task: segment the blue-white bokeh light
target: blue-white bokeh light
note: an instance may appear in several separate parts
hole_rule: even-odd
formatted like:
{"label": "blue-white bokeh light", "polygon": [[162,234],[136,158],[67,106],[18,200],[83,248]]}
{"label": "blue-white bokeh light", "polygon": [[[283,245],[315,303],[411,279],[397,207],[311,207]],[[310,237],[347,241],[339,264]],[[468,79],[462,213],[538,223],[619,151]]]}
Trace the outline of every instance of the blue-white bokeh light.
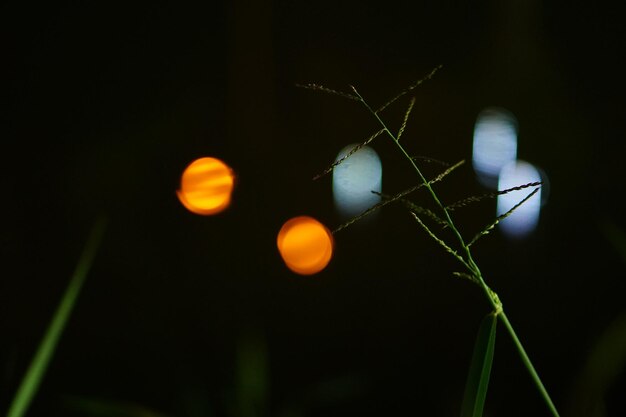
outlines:
{"label": "blue-white bokeh light", "polygon": [[[527,236],[537,227],[542,202],[541,189],[538,192],[520,206],[510,215],[499,223],[500,230],[509,237],[516,238],[522,238]],[[541,173],[530,163],[519,160],[505,165],[500,172],[498,188],[501,190],[507,189],[529,183],[541,181]],[[534,188],[526,188],[521,190],[515,191],[502,195],[498,196],[497,205],[497,215],[501,215],[505,213],[527,196]]]}
{"label": "blue-white bokeh light", "polygon": [[[359,214],[380,201],[380,196],[371,192],[382,192],[382,165],[378,154],[370,147],[364,146],[333,169],[333,195],[336,208],[342,216],[351,217]],[[337,156],[336,161],[348,154],[358,144],[351,144],[342,149]]]}
{"label": "blue-white bokeh light", "polygon": [[473,147],[473,166],[479,181],[485,186],[492,189],[497,188],[499,171],[509,163],[516,160],[517,154],[517,121],[511,113],[503,109],[494,107],[485,109],[479,114],[474,128]]}

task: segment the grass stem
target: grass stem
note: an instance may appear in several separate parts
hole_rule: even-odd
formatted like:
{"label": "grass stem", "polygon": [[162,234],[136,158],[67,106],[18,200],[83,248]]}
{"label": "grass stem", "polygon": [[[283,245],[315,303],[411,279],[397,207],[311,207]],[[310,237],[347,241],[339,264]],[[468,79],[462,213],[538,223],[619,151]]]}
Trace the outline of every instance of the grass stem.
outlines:
{"label": "grass stem", "polygon": [[525,365],[547,406],[551,412],[555,417],[559,417],[559,414],[539,376],[532,363],[516,333],[513,327],[509,321],[503,310],[499,315],[500,320],[504,325],[512,339],[521,357],[523,364]]}

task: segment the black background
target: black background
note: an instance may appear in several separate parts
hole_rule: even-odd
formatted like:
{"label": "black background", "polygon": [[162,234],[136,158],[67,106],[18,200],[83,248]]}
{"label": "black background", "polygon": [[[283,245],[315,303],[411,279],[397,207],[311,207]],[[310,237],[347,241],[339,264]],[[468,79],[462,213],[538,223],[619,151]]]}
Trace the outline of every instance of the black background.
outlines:
{"label": "black background", "polygon": [[[0,301],[0,409],[5,410],[64,289],[95,219],[103,212],[109,220],[102,246],[30,415],[92,415],[72,407],[69,397],[138,404],[171,416],[458,415],[475,333],[488,307],[478,288],[452,277],[455,262],[424,234],[401,207],[387,207],[374,219],[337,234],[334,260],[324,272],[308,278],[293,275],[283,265],[275,247],[275,235],[285,219],[307,213],[334,227],[341,223],[332,206],[329,177],[312,181],[344,145],[361,141],[378,127],[356,102],[296,88],[296,83],[318,82],[345,91],[351,83],[373,103],[380,103],[442,63],[444,69],[416,91],[417,102],[403,141],[415,153],[453,162],[471,157],[471,134],[477,113],[493,104],[512,110],[519,122],[519,157],[540,166],[550,178],[550,196],[537,231],[525,241],[512,242],[496,231],[477,245],[475,257],[496,291],[563,415],[588,415],[584,403],[591,390],[583,370],[602,332],[625,311],[626,267],[604,230],[624,230],[624,179],[625,51],[620,14],[600,3],[520,1],[275,2],[207,2],[203,5],[87,2],[13,3],[1,6],[4,124],[2,128],[2,211]],[[213,218],[192,215],[178,203],[175,193],[183,167],[199,156],[216,156],[230,163],[238,177],[233,206]],[[496,416],[549,415],[501,327],[485,414]],[[246,350],[267,366],[265,394],[255,414],[244,410],[237,370]],[[418,181],[392,145],[382,137],[373,143],[384,163],[384,192],[395,193]],[[446,202],[483,192],[468,164],[437,187]],[[492,218],[495,204],[487,202],[459,214],[458,221],[469,236]],[[607,416],[624,415],[624,370],[616,369],[617,376],[604,393]],[[389,123],[401,122],[406,99],[388,110]],[[426,166],[425,171],[435,176],[438,167]]]}

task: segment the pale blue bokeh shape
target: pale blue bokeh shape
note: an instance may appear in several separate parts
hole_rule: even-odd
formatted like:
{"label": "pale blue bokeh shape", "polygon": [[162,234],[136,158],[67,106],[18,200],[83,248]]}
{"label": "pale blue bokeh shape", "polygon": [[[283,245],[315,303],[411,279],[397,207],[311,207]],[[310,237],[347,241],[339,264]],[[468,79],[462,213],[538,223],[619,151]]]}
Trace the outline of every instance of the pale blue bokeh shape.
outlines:
{"label": "pale blue bokeh shape", "polygon": [[[333,194],[335,206],[339,213],[346,218],[358,215],[370,207],[380,202],[380,196],[371,191],[380,193],[382,189],[382,163],[376,151],[368,146],[364,146],[333,169]],[[358,144],[352,144],[343,148],[336,157],[336,162],[349,153]]]}
{"label": "pale blue bokeh shape", "polygon": [[517,158],[517,122],[514,116],[506,110],[501,108],[491,107],[484,110],[478,115],[474,129],[472,162],[479,182],[488,188],[495,189],[498,183],[498,175],[503,167]]}
{"label": "pale blue bokeh shape", "polygon": [[[520,206],[510,215],[499,223],[500,230],[509,237],[516,238],[521,238],[530,234],[537,226],[542,203],[541,192],[541,188],[537,193]],[[502,190],[533,182],[538,182],[542,180],[539,170],[531,164],[521,160],[517,160],[504,166],[500,172],[498,188]],[[527,196],[534,189],[530,188],[526,188],[521,190],[515,191],[502,195],[498,196],[497,205],[497,215],[501,215],[505,213]]]}

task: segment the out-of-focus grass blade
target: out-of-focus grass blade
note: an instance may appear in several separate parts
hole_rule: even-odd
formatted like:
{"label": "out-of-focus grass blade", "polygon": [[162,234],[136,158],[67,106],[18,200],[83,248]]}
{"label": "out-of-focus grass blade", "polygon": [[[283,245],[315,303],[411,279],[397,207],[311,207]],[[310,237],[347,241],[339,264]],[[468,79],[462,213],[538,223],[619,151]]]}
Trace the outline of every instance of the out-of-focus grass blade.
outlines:
{"label": "out-of-focus grass blade", "polygon": [[42,340],[21,382],[10,406],[7,417],[22,417],[28,408],[40,384],[43,377],[76,301],[85,278],[92,264],[96,252],[103,235],[106,223],[105,217],[101,217],[96,221],[66,290],[58,306]]}
{"label": "out-of-focus grass blade", "polygon": [[265,337],[260,329],[246,329],[240,339],[237,351],[237,369],[235,385],[236,387],[236,403],[235,415],[238,417],[259,417],[268,415],[269,395],[269,372],[268,355]]}
{"label": "out-of-focus grass blade", "polygon": [[486,397],[491,370],[494,352],[496,331],[497,318],[495,314],[491,313],[482,320],[478,333],[475,345],[464,395],[461,412],[461,417],[481,417]]}
{"label": "out-of-focus grass blade", "polygon": [[64,402],[67,408],[76,411],[80,412],[93,417],[166,417],[166,415],[156,412],[140,405],[128,402],[113,401],[79,397],[67,397]]}
{"label": "out-of-focus grass blade", "polygon": [[610,389],[618,386],[620,377],[626,370],[626,311],[623,311],[618,317],[613,320],[591,347],[591,349],[582,372],[578,378],[575,394],[572,398],[571,409],[571,416],[582,417],[604,417],[609,414],[606,410],[607,406],[606,401]]}

